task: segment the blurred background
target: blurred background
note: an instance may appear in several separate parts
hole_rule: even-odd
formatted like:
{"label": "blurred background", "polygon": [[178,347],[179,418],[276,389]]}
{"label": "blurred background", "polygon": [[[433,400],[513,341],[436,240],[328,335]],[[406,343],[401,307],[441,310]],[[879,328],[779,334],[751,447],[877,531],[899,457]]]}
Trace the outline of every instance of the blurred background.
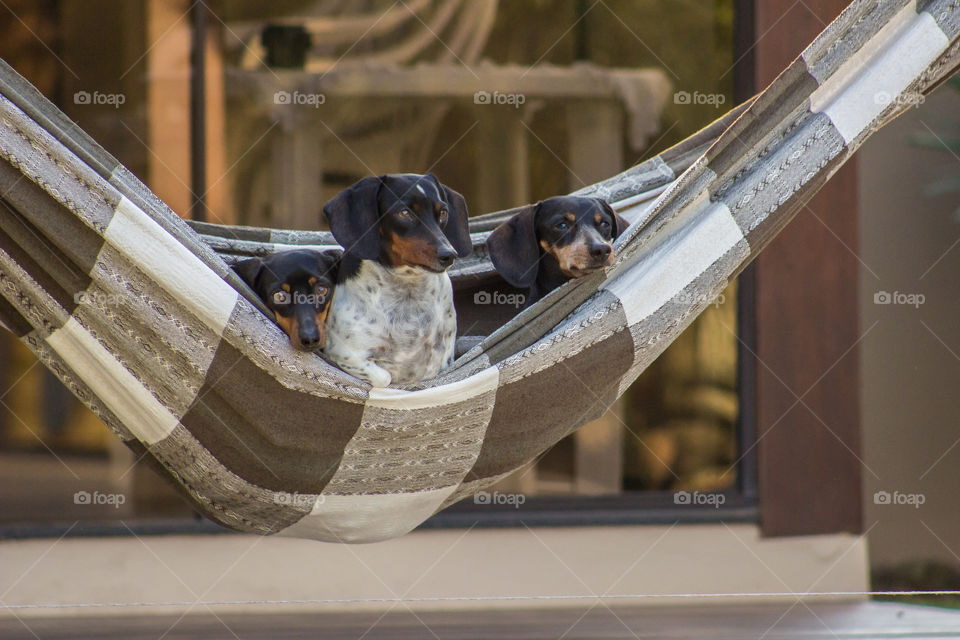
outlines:
{"label": "blurred background", "polygon": [[[215,223],[317,229],[324,201],[366,174],[430,171],[466,196],[472,215],[500,210],[580,188],[624,170],[690,135],[760,89],[810,40],[789,33],[825,27],[822,3],[794,4],[777,16],[748,0],[400,0],[226,0],[205,6],[183,0],[6,0],[0,11],[0,54],[182,216]],[[960,487],[960,400],[954,390],[960,375],[960,183],[960,86],[953,82],[870,140],[830,192],[801,213],[789,253],[784,238],[770,248],[771,262],[751,270],[714,302],[604,417],[571,436],[497,488],[531,498],[524,506],[586,523],[602,510],[606,522],[759,521],[770,536],[831,531],[867,532],[876,576],[887,585],[956,581],[960,557],[960,513],[953,499]],[[197,517],[142,460],[135,459],[13,336],[0,335],[0,535],[78,522],[108,528],[117,522],[161,522],[172,530],[190,530]],[[678,491],[720,492],[721,509],[695,510],[677,502]],[[885,503],[875,492],[924,495],[922,508]],[[98,491],[123,497],[119,504],[87,504],[75,496]],[[481,520],[497,512],[462,503],[449,511]],[[896,304],[895,293],[923,294],[922,305]]]}

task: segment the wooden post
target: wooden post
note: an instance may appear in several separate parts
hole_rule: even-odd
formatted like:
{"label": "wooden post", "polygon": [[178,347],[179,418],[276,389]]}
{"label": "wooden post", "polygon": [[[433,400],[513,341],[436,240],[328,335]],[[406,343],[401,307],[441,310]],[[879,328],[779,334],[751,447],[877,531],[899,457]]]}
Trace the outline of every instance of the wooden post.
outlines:
{"label": "wooden post", "polygon": [[[612,101],[577,101],[570,104],[566,111],[569,145],[567,157],[569,188],[574,190],[623,171],[623,156],[624,120],[621,105]],[[574,489],[577,494],[588,495],[619,493],[622,489],[623,471],[623,442],[624,432],[622,400],[618,400],[602,417],[585,425],[574,434]]]}
{"label": "wooden post", "polygon": [[614,100],[604,101],[583,100],[571,102],[566,110],[569,145],[567,160],[569,171],[569,188],[574,190],[617,174],[623,170],[623,161],[624,119],[622,107]]}
{"label": "wooden post", "polygon": [[[857,344],[859,338],[857,241],[857,174],[855,161],[849,161],[756,261],[754,272],[754,308],[743,311],[754,314],[746,324],[755,324],[755,360],[749,363],[755,375],[755,417],[757,434],[759,503],[762,528],[766,535],[797,535],[862,530],[859,387]],[[796,5],[786,0],[755,2],[744,14],[753,20],[738,31],[756,42],[740,41],[741,56],[753,68],[740,70],[752,82],[740,84],[748,91],[762,89],[847,5],[847,0],[814,0]],[[743,358],[754,358],[749,352],[742,352]]]}
{"label": "wooden post", "polygon": [[476,207],[471,202],[471,211],[489,212],[527,204],[531,197],[529,185],[529,134],[524,124],[525,118],[524,107],[517,109],[507,105],[485,104],[474,107],[479,121],[476,141],[478,186]]}
{"label": "wooden post", "polygon": [[321,190],[322,182],[322,143],[320,134],[315,127],[309,125],[298,111],[311,110],[309,106],[290,105],[283,110],[280,123],[271,135],[272,155],[271,178],[273,198],[270,225],[280,228],[305,229],[316,229],[321,216],[323,202]]}

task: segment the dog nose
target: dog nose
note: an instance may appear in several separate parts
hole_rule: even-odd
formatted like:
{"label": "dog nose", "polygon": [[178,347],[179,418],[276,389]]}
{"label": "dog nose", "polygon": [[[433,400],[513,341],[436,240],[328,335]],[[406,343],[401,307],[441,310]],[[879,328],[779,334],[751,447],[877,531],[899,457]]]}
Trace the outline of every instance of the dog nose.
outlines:
{"label": "dog nose", "polygon": [[302,348],[306,350],[318,348],[320,344],[320,337],[319,333],[316,329],[313,328],[299,332],[299,339]]}
{"label": "dog nose", "polygon": [[447,268],[452,265],[458,254],[455,250],[443,248],[438,251],[437,256],[437,260],[440,266],[444,268]]}
{"label": "dog nose", "polygon": [[590,253],[591,257],[598,259],[605,259],[609,257],[612,250],[611,246],[606,244],[596,245],[590,248]]}

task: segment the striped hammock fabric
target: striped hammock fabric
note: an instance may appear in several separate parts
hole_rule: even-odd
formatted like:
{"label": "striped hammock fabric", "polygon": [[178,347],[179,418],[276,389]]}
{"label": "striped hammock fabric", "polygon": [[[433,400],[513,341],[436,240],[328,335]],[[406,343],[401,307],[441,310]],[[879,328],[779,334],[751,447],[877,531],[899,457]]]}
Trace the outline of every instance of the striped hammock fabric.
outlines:
{"label": "striped hammock fabric", "polygon": [[[404,535],[440,509],[495,483],[604,411],[757,254],[870,134],[948,77],[960,63],[960,0],[864,0],[854,2],[764,92],[708,128],[663,154],[579,193],[603,197],[634,224],[617,240],[617,262],[604,272],[566,284],[501,327],[436,378],[402,389],[373,389],[314,355],[296,352],[227,265],[231,260],[290,246],[333,244],[328,234],[187,224],[5,64],[0,74],[0,320],[130,447],[163,470],[203,514],[233,530],[344,542],[368,542]],[[476,252],[452,270],[455,289],[495,276],[484,249],[484,237],[509,211],[472,220]]]}

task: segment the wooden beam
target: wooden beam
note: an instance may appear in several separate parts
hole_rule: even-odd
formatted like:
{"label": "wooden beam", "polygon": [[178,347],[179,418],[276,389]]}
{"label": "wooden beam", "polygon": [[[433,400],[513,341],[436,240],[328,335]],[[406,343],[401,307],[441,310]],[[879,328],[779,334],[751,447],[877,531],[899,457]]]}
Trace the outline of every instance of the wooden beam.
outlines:
{"label": "wooden beam", "polygon": [[[857,342],[859,337],[857,282],[857,175],[855,162],[848,162],[757,260],[753,271],[755,307],[743,311],[755,314],[755,360],[750,364],[755,373],[755,416],[758,439],[758,482],[761,523],[765,535],[793,535],[862,530],[859,389]],[[739,32],[757,34],[758,40],[737,55],[751,62],[753,90],[764,89],[847,4],[847,0],[814,0],[798,3],[787,0],[752,2],[753,24]]]}
{"label": "wooden beam", "polygon": [[[408,98],[472,98],[480,91],[487,92],[476,97],[477,101],[488,100],[490,105],[511,108],[516,99],[528,104],[535,98],[603,100],[620,97],[622,83],[631,82],[644,89],[658,112],[671,94],[671,84],[665,72],[660,69],[604,69],[587,65],[568,67],[541,65],[531,69],[520,65],[479,66],[471,70],[457,64],[422,64],[411,67],[383,66],[360,67],[344,65],[324,74],[296,71],[284,71],[275,75],[259,71],[227,70],[227,92],[231,95],[271,104],[275,92],[280,90],[335,95],[340,99],[382,97]],[[611,72],[616,71],[616,83]]]}
{"label": "wooden beam", "polygon": [[186,216],[191,209],[190,170],[189,82],[190,76],[190,21],[188,13],[190,3],[186,0],[146,0],[147,90],[147,144],[149,148],[147,185],[179,215]]}

